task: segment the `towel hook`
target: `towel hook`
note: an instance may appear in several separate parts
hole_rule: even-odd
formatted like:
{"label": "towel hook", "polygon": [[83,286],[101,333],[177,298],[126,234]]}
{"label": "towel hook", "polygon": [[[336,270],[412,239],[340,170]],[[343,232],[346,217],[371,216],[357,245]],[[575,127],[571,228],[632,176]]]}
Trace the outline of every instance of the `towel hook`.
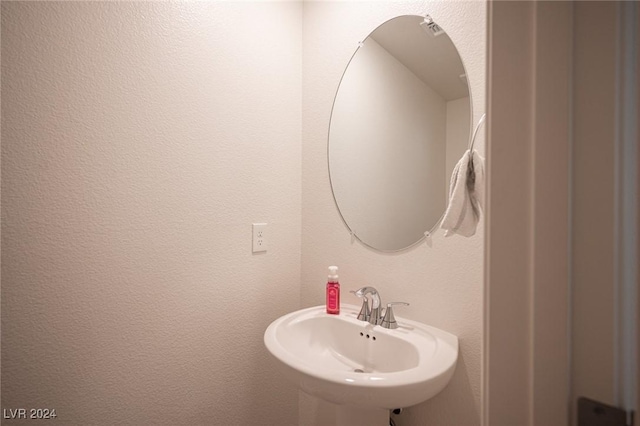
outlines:
{"label": "towel hook", "polygon": [[478,123],[475,128],[469,147],[469,151],[473,151],[475,141],[476,137],[481,125],[484,123],[486,117],[486,113],[481,116],[481,117]]}

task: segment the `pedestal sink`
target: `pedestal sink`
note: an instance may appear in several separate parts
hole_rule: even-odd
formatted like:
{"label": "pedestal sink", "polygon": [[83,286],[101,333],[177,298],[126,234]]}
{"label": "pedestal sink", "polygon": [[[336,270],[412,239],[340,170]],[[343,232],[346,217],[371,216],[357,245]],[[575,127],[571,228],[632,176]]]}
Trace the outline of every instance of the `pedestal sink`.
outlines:
{"label": "pedestal sink", "polygon": [[447,384],[454,373],[458,352],[458,339],[454,335],[430,326],[396,316],[399,327],[395,329],[386,329],[357,319],[359,308],[352,305],[342,305],[340,315],[327,315],[323,305],[293,312],[276,319],[265,331],[264,339],[266,347],[277,360],[284,374],[308,394],[339,405],[339,409],[336,417],[338,426],[389,426],[389,409],[408,407],[423,402],[439,393]]}

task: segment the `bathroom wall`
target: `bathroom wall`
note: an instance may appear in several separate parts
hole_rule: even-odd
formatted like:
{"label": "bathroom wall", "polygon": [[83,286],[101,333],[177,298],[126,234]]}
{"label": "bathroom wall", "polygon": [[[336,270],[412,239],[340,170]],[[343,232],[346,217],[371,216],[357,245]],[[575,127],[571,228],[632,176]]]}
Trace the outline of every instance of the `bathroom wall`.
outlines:
{"label": "bathroom wall", "polygon": [[[261,341],[265,327],[275,318],[300,306],[301,172],[301,3],[2,2],[2,408],[56,408],[58,424],[183,425],[297,425],[296,390],[279,376]],[[269,251],[259,255],[251,254],[251,222],[268,221]]]}
{"label": "bathroom wall", "polygon": [[[483,286],[483,226],[472,239],[455,236],[446,239],[439,230],[429,244],[425,243],[399,254],[380,254],[352,241],[348,231],[342,222],[333,200],[329,182],[326,153],[328,129],[332,102],[341,76],[358,43],[382,22],[402,14],[430,14],[447,32],[458,48],[467,70],[472,94],[474,124],[484,111],[485,53],[485,2],[453,2],[407,1],[400,2],[305,2],[303,25],[302,221],[302,306],[322,305],[328,265],[337,264],[340,268],[343,302],[357,304],[357,299],[347,291],[367,284],[378,288],[384,301],[410,301],[412,306],[398,310],[397,315],[425,322],[456,334],[460,340],[460,354],[455,375],[446,389],[433,399],[407,410],[397,418],[398,425],[415,426],[428,424],[465,426],[480,424],[481,365]],[[301,414],[314,416],[321,411],[301,395]],[[476,144],[481,151],[484,140],[480,138]]]}

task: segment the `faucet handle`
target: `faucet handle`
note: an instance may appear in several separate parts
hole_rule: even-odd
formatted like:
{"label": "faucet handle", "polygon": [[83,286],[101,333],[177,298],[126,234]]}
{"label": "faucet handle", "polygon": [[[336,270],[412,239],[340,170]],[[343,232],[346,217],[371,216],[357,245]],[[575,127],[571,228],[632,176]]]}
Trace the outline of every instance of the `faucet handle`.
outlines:
{"label": "faucet handle", "polygon": [[349,292],[364,300],[360,311],[357,317],[357,319],[362,321],[366,321],[368,322],[371,316],[371,313],[368,302],[368,297],[356,291],[352,290]]}
{"label": "faucet handle", "polygon": [[404,302],[391,302],[387,304],[387,308],[385,312],[384,319],[383,317],[381,324],[380,322],[381,327],[389,329],[394,329],[398,328],[398,325],[394,315],[392,307],[395,305],[409,306],[411,304]]}

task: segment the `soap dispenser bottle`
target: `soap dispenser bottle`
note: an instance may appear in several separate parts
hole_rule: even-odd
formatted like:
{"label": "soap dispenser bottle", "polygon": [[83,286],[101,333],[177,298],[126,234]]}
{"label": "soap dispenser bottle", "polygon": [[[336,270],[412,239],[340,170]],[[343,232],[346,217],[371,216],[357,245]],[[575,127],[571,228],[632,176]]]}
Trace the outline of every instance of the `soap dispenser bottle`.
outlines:
{"label": "soap dispenser bottle", "polygon": [[328,314],[332,314],[336,315],[340,313],[340,285],[338,281],[338,277],[337,273],[338,267],[336,266],[329,266],[329,272],[328,281],[326,287],[326,311]]}

